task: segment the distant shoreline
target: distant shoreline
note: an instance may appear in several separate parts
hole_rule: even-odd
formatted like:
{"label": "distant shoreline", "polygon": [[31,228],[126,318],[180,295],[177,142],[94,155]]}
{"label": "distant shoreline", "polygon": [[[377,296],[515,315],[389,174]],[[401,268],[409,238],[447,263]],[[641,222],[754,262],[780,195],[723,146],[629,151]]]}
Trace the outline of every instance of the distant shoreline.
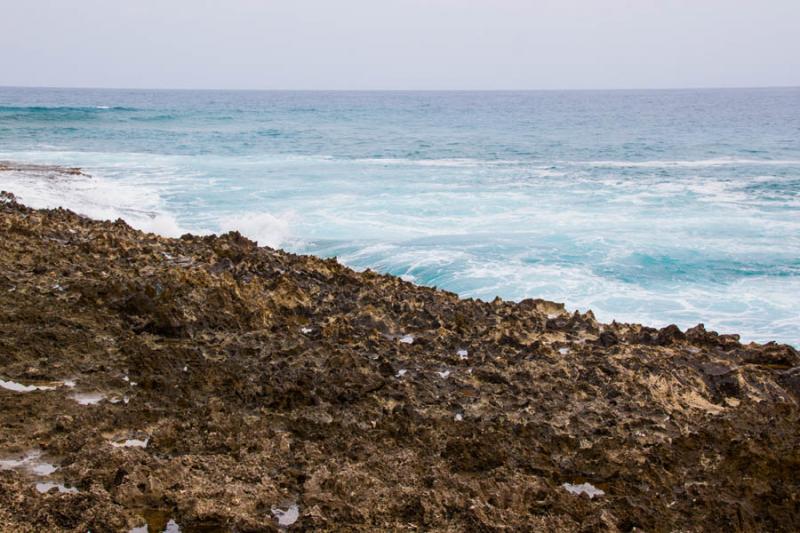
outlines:
{"label": "distant shoreline", "polygon": [[81,86],[77,87],[57,86],[32,86],[0,85],[0,89],[39,89],[72,91],[76,90],[132,91],[148,92],[152,91],[199,92],[247,92],[310,93],[410,93],[504,93],[545,92],[635,92],[698,91],[777,90],[795,90],[800,89],[800,85],[755,86],[693,87],[666,87],[614,88],[538,88],[483,89],[479,88],[465,89],[454,88],[412,89],[373,88],[367,89],[350,89],[346,88],[322,89],[250,88],[185,88],[168,87],[164,88],[152,87],[99,87]]}

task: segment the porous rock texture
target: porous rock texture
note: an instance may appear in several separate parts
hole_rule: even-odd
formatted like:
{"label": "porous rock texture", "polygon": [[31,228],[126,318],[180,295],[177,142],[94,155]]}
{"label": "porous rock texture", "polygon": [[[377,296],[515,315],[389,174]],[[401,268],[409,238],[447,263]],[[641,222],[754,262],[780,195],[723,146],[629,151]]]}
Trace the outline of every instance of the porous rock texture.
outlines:
{"label": "porous rock texture", "polygon": [[[599,324],[591,313],[567,313],[562,305],[540,300],[482,302],[368,271],[358,273],[335,262],[261,247],[236,233],[171,239],[136,231],[123,222],[97,222],[63,209],[34,211],[5,193],[0,202],[0,381],[28,386],[25,391],[0,388],[0,501],[0,531],[125,531],[148,524],[150,532],[177,525],[184,531],[397,531],[788,531],[800,529],[800,356],[789,345],[740,344],[736,335],[718,335],[699,326],[684,332],[673,326],[658,330],[634,324]],[[32,452],[58,469],[46,475],[20,464]],[[563,484],[589,484],[604,494],[592,496],[568,491]],[[43,493],[35,488],[43,480],[64,484]]]}

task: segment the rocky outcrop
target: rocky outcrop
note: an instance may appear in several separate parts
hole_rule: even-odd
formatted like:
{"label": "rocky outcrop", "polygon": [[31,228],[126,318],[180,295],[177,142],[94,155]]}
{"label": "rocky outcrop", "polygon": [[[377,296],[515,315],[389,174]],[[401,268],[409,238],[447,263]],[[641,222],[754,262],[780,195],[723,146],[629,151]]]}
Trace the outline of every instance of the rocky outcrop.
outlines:
{"label": "rocky outcrop", "polygon": [[736,336],[672,326],[660,330],[632,324],[600,324],[591,313],[567,313],[560,304],[538,300],[482,302],[368,271],[359,274],[335,262],[261,247],[237,234],[169,239],[136,231],[122,222],[95,222],[65,210],[31,210],[6,193],[0,202],[0,381],[0,471],[0,529],[4,531],[125,531],[148,523],[151,532],[173,521],[185,531],[268,531],[283,528],[326,531],[604,531],[788,531],[800,528],[800,355],[788,345],[742,345]]}

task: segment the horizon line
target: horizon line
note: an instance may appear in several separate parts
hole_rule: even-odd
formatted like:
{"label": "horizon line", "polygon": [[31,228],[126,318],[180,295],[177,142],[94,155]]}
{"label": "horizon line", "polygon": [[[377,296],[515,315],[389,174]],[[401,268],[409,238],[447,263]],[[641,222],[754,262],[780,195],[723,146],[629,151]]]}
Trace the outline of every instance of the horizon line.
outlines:
{"label": "horizon line", "polygon": [[606,92],[617,91],[621,92],[630,91],[680,91],[703,90],[758,90],[781,89],[800,89],[800,85],[730,86],[698,86],[676,87],[625,87],[605,88],[513,88],[491,89],[471,88],[405,89],[389,88],[349,89],[335,88],[331,89],[319,88],[200,88],[162,87],[125,87],[91,86],[29,85],[0,85],[0,89],[43,89],[66,90],[99,90],[122,91],[185,91],[232,92]]}

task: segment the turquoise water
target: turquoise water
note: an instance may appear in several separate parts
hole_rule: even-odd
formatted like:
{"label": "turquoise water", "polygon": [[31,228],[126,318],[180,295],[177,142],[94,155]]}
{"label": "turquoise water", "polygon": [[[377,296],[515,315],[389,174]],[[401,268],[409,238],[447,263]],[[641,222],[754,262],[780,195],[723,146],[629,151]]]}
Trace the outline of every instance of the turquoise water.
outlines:
{"label": "turquoise water", "polygon": [[63,205],[96,218],[124,218],[135,226],[169,235],[236,229],[266,245],[339,258],[344,264],[396,274],[417,282],[484,299],[537,297],[566,302],[569,308],[593,309],[599,318],[688,327],[700,322],[720,331],[741,333],[745,340],[777,340],[800,345],[800,89],[571,92],[255,92],[16,89],[0,89],[0,159],[82,166],[94,177],[58,182],[36,180],[22,174],[6,175],[2,184],[33,206]]}

